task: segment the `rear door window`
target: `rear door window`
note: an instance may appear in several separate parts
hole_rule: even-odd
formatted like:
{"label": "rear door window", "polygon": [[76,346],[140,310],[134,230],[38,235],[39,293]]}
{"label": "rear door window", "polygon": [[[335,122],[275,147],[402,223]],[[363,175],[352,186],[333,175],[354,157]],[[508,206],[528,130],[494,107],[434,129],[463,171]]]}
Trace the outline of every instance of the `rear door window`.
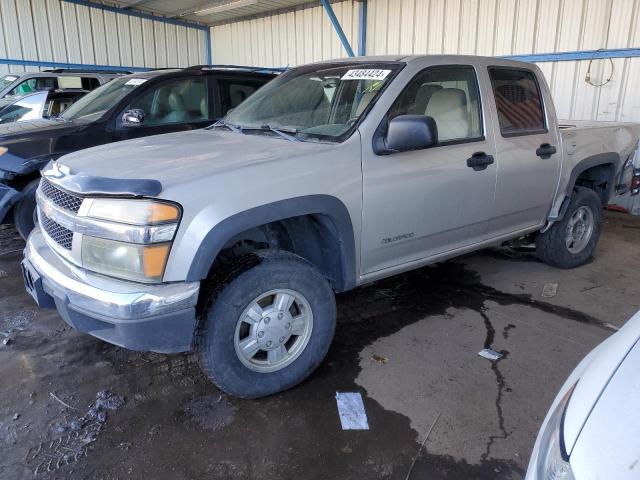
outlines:
{"label": "rear door window", "polygon": [[501,133],[503,137],[522,135],[538,134],[547,132],[544,116],[544,109],[539,86],[534,73],[530,70],[499,67],[494,67],[488,69],[493,90]]}

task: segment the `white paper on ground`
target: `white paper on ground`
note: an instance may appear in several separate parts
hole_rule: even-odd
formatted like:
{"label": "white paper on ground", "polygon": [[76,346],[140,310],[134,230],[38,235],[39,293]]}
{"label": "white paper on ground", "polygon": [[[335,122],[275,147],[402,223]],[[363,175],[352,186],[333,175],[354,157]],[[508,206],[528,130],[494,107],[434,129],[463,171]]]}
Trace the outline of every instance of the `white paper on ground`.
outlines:
{"label": "white paper on ground", "polygon": [[545,298],[551,298],[556,296],[557,294],[558,288],[558,284],[556,283],[546,283],[543,288],[541,296]]}
{"label": "white paper on ground", "polygon": [[336,399],[342,427],[343,430],[368,430],[369,428],[367,418],[362,399],[361,394],[357,392],[336,392]]}
{"label": "white paper on ground", "polygon": [[484,358],[494,361],[500,359],[503,355],[491,349],[484,349],[478,353],[478,355]]}

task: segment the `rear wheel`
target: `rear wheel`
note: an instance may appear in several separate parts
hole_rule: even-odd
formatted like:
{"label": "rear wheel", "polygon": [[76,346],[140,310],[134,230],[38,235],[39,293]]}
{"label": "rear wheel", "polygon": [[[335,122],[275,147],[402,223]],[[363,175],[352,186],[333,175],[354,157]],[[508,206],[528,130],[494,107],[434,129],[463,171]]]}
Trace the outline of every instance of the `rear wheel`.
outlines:
{"label": "rear wheel", "polygon": [[539,258],[547,264],[561,268],[574,268],[584,264],[594,253],[600,236],[602,217],[602,205],[599,196],[592,190],[582,187],[576,187],[564,218],[560,221],[553,224],[546,232],[539,234],[536,240],[536,248]]}
{"label": "rear wheel", "polygon": [[326,278],[311,264],[297,255],[282,251],[261,250],[241,258],[227,269],[229,273],[219,282],[203,312],[200,329],[197,335],[196,346],[202,368],[221,389],[233,395],[248,398],[256,398],[279,392],[295,386],[313,372],[326,355],[335,330],[336,308],[333,292]]}
{"label": "rear wheel", "polygon": [[14,216],[14,223],[19,233],[25,241],[35,226],[36,220],[36,199],[35,195],[39,184],[40,179],[36,179],[26,185],[22,193],[22,197],[13,208]]}

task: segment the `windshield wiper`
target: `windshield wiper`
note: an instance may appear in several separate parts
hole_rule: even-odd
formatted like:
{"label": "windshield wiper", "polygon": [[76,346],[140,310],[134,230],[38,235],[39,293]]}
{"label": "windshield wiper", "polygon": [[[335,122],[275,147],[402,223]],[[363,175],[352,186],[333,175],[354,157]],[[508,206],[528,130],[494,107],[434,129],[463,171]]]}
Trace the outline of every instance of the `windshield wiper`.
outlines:
{"label": "windshield wiper", "polygon": [[228,122],[224,119],[222,119],[212,125],[212,127],[218,127],[222,126],[226,127],[230,130],[235,133],[242,133],[242,127],[235,125],[232,124]]}
{"label": "windshield wiper", "polygon": [[296,142],[301,140],[294,135],[299,132],[295,129],[283,129],[274,127],[268,124],[260,126],[260,130],[267,130],[271,131],[288,140]]}

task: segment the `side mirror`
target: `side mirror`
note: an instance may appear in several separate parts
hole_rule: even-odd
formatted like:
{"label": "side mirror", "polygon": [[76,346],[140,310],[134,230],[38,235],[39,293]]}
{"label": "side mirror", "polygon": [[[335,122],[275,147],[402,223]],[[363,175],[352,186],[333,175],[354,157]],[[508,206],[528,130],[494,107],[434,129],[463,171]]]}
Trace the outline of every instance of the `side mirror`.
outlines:
{"label": "side mirror", "polygon": [[385,152],[379,152],[389,154],[399,152],[423,149],[437,144],[437,126],[435,121],[432,117],[423,115],[401,115],[394,118],[389,122],[386,137],[384,141],[384,148]]}
{"label": "side mirror", "polygon": [[143,109],[131,109],[126,111],[122,114],[121,121],[122,125],[126,127],[136,127],[141,126],[144,121],[145,115]]}

